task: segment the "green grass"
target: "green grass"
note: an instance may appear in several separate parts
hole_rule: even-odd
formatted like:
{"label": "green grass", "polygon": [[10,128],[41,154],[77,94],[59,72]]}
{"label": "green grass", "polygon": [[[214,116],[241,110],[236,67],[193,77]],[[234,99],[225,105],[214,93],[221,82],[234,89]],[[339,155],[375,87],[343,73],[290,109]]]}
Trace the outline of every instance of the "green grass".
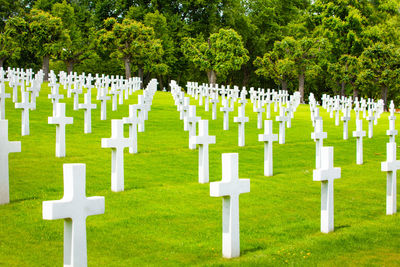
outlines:
{"label": "green grass", "polygon": [[[125,153],[125,192],[111,192],[111,149],[101,149],[101,139],[111,136],[110,120],[128,116],[128,104],[137,103],[137,92],[115,112],[111,112],[111,101],[108,106],[108,121],[100,121],[100,102],[93,114],[93,134],[83,134],[83,110],[73,111],[72,98],[61,101],[67,103],[67,116],[74,116],[74,124],[66,127],[66,158],[55,158],[55,125],[47,125],[47,117],[51,116],[52,104],[47,98],[50,89],[44,84],[37,102],[37,110],[30,113],[30,135],[21,137],[21,111],[15,109],[11,99],[6,100],[6,117],[9,121],[9,141],[22,141],[22,153],[10,153],[10,204],[0,206],[0,266],[61,266],[63,261],[63,220],[48,221],[42,220],[42,201],[62,199],[63,193],[62,164],[67,163],[85,163],[87,167],[86,187],[87,196],[105,196],[105,215],[90,216],[87,221],[88,266],[177,265],[321,265],[325,266],[352,265],[400,265],[400,216],[385,216],[386,174],[380,171],[380,162],[385,161],[388,123],[387,114],[382,115],[371,139],[364,138],[364,165],[356,166],[355,139],[351,137],[346,141],[342,139],[342,126],[336,127],[326,111],[321,111],[329,138],[323,141],[325,146],[334,146],[334,166],[342,168],[342,178],[335,181],[335,233],[320,234],[320,183],[313,180],[315,144],[311,138],[312,127],[308,106],[302,104],[297,110],[291,128],[286,130],[286,145],[274,144],[274,177],[263,177],[263,143],[257,141],[260,131],[256,127],[256,113],[252,113],[252,104],[247,104],[246,113],[250,120],[246,127],[246,147],[238,148],[237,125],[232,121],[238,110],[230,114],[230,131],[223,131],[222,113],[218,112],[218,120],[211,121],[211,112],[205,113],[203,107],[198,107],[198,115],[209,120],[210,134],[216,136],[217,143],[210,146],[210,181],[221,181],[221,153],[239,152],[239,178],[251,178],[251,192],[240,196],[241,257],[229,260],[222,258],[222,215],[221,198],[209,197],[209,184],[198,184],[197,150],[188,150],[188,133],[183,131],[183,126],[170,93],[156,92],[144,133],[138,133],[138,154]],[[349,128],[349,137],[355,128],[354,113]],[[278,124],[274,121],[274,132],[278,133]],[[364,131],[368,127],[364,121]]]}

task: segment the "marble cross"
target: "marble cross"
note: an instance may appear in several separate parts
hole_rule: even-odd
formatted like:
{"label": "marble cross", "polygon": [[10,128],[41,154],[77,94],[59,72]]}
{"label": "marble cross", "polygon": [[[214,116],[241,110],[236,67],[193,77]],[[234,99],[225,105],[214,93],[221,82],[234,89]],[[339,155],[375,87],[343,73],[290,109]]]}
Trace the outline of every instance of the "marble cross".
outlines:
{"label": "marble cross", "polygon": [[335,169],[333,166],[333,147],[323,147],[321,151],[321,168],[313,170],[313,181],[321,181],[321,232],[328,233],[334,230],[334,179],[339,179],[341,176],[341,169],[336,167]]}
{"label": "marble cross", "polygon": [[48,220],[64,219],[64,266],[87,266],[87,250],[86,227],[86,220],[88,216],[103,214],[105,209],[105,202],[104,197],[94,196],[96,197],[86,197],[86,164],[63,164],[64,186],[64,197],[60,200],[48,201],[44,201],[42,208],[43,219]]}
{"label": "marble cross", "polygon": [[132,154],[137,153],[138,149],[137,142],[137,126],[140,122],[142,120],[138,117],[137,110],[137,109],[135,105],[129,105],[129,117],[127,117],[123,118],[123,123],[129,125],[129,137],[132,141],[132,143],[130,147],[129,148],[129,152]]}
{"label": "marble cross", "polygon": [[245,105],[242,105],[238,107],[238,117],[234,117],[234,122],[239,124],[238,127],[238,146],[242,146],[241,147],[245,146],[245,122],[246,124],[249,120],[249,118],[245,116]]}
{"label": "marble cross", "polygon": [[282,106],[280,109],[280,115],[278,116],[276,116],[276,121],[280,122],[279,123],[279,144],[285,144],[285,133],[286,123],[285,123],[288,119],[287,115],[286,117],[285,114],[285,107]]}
{"label": "marble cross", "polygon": [[222,156],[222,181],[210,183],[210,196],[215,197],[223,197],[223,228],[222,249],[223,257],[228,258],[240,257],[240,240],[239,217],[239,194],[250,192],[250,179],[239,179],[238,162],[238,153],[224,153]]}
{"label": "marble cross", "polygon": [[316,167],[317,169],[320,168],[321,164],[321,150],[323,146],[323,139],[326,139],[327,137],[327,133],[325,132],[323,132],[323,120],[321,119],[317,119],[315,125],[314,132],[311,133],[311,137],[316,143]]}
{"label": "marble cross", "polygon": [[220,108],[220,111],[224,113],[223,120],[223,130],[229,130],[229,112],[232,112],[233,110],[233,108],[229,107],[228,100],[224,99],[222,103],[223,105],[224,106]]}
{"label": "marble cross", "polygon": [[348,139],[348,123],[350,119],[349,109],[346,105],[343,117],[341,119],[343,122],[343,139],[346,140]]}
{"label": "marble cross", "polygon": [[386,135],[390,136],[389,137],[389,142],[395,142],[395,137],[398,133],[398,132],[395,128],[395,123],[396,117],[394,114],[394,107],[393,100],[390,105],[390,116],[388,117],[389,121],[389,130],[386,131]]}
{"label": "marble cross", "polygon": [[142,95],[138,95],[138,102],[135,106],[137,109],[139,113],[140,123],[138,125],[138,131],[140,132],[144,132],[145,130],[146,109],[147,108],[144,100],[144,96]]}
{"label": "marble cross", "polygon": [[66,153],[65,146],[65,128],[66,124],[72,124],[73,122],[73,117],[66,117],[65,114],[65,103],[57,103],[56,106],[56,111],[53,117],[49,117],[48,120],[48,124],[56,124],[56,157],[65,157]]}
{"label": "marble cross", "polygon": [[184,125],[184,131],[188,131],[188,124],[187,120],[189,112],[190,98],[188,97],[184,97],[183,102],[183,104],[180,109],[180,117],[182,121],[183,119]]}
{"label": "marble cross", "polygon": [[397,212],[397,172],[400,168],[400,160],[396,160],[396,142],[391,142],[387,144],[387,161],[381,163],[381,170],[387,172],[387,181],[386,204],[386,215],[392,215]]}
{"label": "marble cross", "polygon": [[8,120],[0,120],[0,178],[0,205],[3,204],[9,203],[9,153],[21,152],[21,141],[16,141],[10,142],[8,139]]}
{"label": "marble cross", "polygon": [[364,132],[363,129],[362,122],[363,122],[361,118],[360,120],[356,120],[356,131],[353,131],[353,137],[355,137],[357,138],[356,151],[356,164],[363,164],[363,138],[366,134],[365,130]]}
{"label": "marble cross", "polygon": [[18,109],[23,109],[22,112],[22,117],[21,121],[22,125],[21,128],[22,136],[29,135],[29,110],[31,110],[35,109],[35,104],[29,102],[29,92],[23,92],[22,95],[22,102],[20,103],[15,103],[15,108]]}
{"label": "marble cross", "polygon": [[199,183],[209,183],[209,144],[216,144],[216,136],[208,136],[208,120],[199,120],[199,135],[190,137],[190,144],[195,145],[193,146],[199,145],[199,164],[198,175]]}
{"label": "marble cross", "polygon": [[257,127],[258,129],[262,129],[262,116],[264,111],[265,113],[265,110],[263,106],[262,108],[261,101],[259,100],[257,101],[257,105],[254,109],[253,107],[253,111],[257,113]]}
{"label": "marble cross", "polygon": [[278,140],[278,136],[277,134],[273,134],[273,124],[272,120],[265,120],[264,123],[264,134],[259,134],[258,137],[258,141],[264,142],[264,176],[272,176],[273,174],[273,142]]}
{"label": "marble cross", "polygon": [[102,148],[112,148],[112,156],[111,163],[112,161],[111,176],[111,190],[115,192],[124,191],[124,148],[130,147],[133,142],[131,138],[125,138],[124,133],[123,120],[111,120],[111,138],[102,138],[101,143]]}
{"label": "marble cross", "polygon": [[196,116],[196,106],[194,105],[190,105],[189,108],[189,112],[187,118],[188,127],[189,139],[189,149],[195,149],[196,147],[196,145],[195,144],[190,142],[190,138],[194,136],[196,136],[197,123],[200,119],[201,121],[201,117]]}
{"label": "marble cross", "polygon": [[375,117],[374,118],[372,109],[369,109],[368,112],[368,117],[367,115],[366,119],[368,122],[368,138],[372,138],[373,136],[373,128]]}
{"label": "marble cross", "polygon": [[91,103],[91,93],[89,89],[84,95],[84,104],[79,104],[78,108],[80,109],[84,109],[84,133],[90,133],[92,132],[91,121],[91,111],[92,109],[96,109],[97,105]]}
{"label": "marble cross", "polygon": [[101,108],[100,112],[101,120],[106,120],[107,118],[107,101],[111,99],[111,97],[107,95],[107,88],[103,88],[99,90],[101,90],[101,94],[98,95],[98,100],[102,101],[101,102]]}
{"label": "marble cross", "polygon": [[6,98],[10,98],[10,94],[5,92],[5,83],[0,82],[0,120],[4,120],[5,118],[5,106]]}
{"label": "marble cross", "polygon": [[53,104],[53,116],[55,115],[56,111],[56,104],[59,103],[59,100],[64,98],[64,96],[63,94],[59,94],[59,88],[60,84],[56,83],[52,86],[51,90],[51,94],[48,94],[48,98],[51,99],[51,100]]}
{"label": "marble cross", "polygon": [[218,95],[219,94],[215,93],[213,98],[211,99],[212,107],[212,120],[216,120],[217,118],[217,103],[219,103],[219,100]]}

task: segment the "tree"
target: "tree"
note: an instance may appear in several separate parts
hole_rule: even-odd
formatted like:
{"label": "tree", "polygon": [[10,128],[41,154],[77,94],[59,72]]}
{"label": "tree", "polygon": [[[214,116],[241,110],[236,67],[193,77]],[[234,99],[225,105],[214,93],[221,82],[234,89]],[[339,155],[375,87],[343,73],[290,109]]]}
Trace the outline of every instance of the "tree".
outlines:
{"label": "tree", "polygon": [[248,52],[244,47],[240,35],[235,31],[231,29],[220,29],[218,33],[215,33],[210,36],[207,42],[202,41],[200,38],[185,38],[182,47],[184,54],[193,64],[202,70],[207,72],[208,80],[210,84],[215,84],[217,79],[217,75],[224,77],[231,71],[235,70],[239,70],[241,66],[249,60]]}
{"label": "tree", "polygon": [[319,58],[323,55],[322,51],[324,42],[323,39],[305,37],[298,39],[289,36],[280,41],[275,42],[274,47],[274,54],[273,56],[280,60],[280,70],[283,75],[290,76],[294,71],[298,77],[299,90],[302,103],[304,100],[304,89],[306,73],[308,71],[315,72],[319,67],[316,63]]}
{"label": "tree", "polygon": [[35,9],[32,9],[29,15],[29,23],[30,39],[32,48],[38,56],[42,57],[42,68],[44,72],[44,80],[47,81],[48,79],[49,67],[49,62],[51,57],[56,55],[60,52],[63,47],[65,43],[70,42],[70,38],[68,32],[63,27],[61,19],[53,16],[47,12]]}
{"label": "tree", "polygon": [[[388,93],[395,92],[399,89],[400,77],[400,49],[391,44],[377,43],[365,49],[360,58],[363,69],[358,76],[357,83],[366,92],[370,91],[370,95],[377,96],[376,92],[380,92],[380,96],[384,101],[386,110],[387,108]],[[375,88],[378,90],[373,90]]]}
{"label": "tree", "polygon": [[78,63],[92,55],[94,53],[92,49],[93,45],[91,40],[95,39],[94,38],[93,33],[94,31],[90,24],[88,25],[84,23],[79,23],[79,19],[76,15],[73,7],[64,0],[62,3],[57,3],[53,5],[52,10],[52,14],[57,17],[61,18],[63,24],[63,28],[68,31],[70,38],[71,42],[67,42],[63,43],[62,48],[59,52],[59,58],[64,61],[67,67],[67,71],[68,73],[72,72],[75,64]]}
{"label": "tree", "polygon": [[111,55],[119,59],[123,60],[125,69],[125,76],[130,79],[131,75],[131,64],[137,68],[139,77],[143,80],[143,74],[144,70],[150,70],[154,68],[159,64],[164,52],[160,40],[155,38],[154,30],[150,27],[147,27],[140,22],[129,19],[124,19],[120,24],[113,18],[109,18],[104,23],[106,28],[99,31],[99,44],[104,49],[113,51]]}
{"label": "tree", "polygon": [[0,32],[0,67],[3,67],[4,61],[9,58],[18,58],[21,51],[21,48],[26,37],[27,24],[25,20],[20,17],[13,17],[8,20],[5,27],[3,32]]}
{"label": "tree", "polygon": [[172,39],[169,28],[167,24],[166,17],[157,11],[153,13],[147,13],[144,18],[144,24],[149,27],[153,27],[155,34],[155,38],[160,39],[164,53],[161,60],[162,63],[150,65],[154,68],[148,70],[158,76],[159,83],[161,89],[163,86],[163,81],[162,76],[169,74],[170,68],[174,65],[177,60],[176,55],[176,47]]}
{"label": "tree", "polygon": [[281,84],[281,88],[284,90],[288,90],[288,80],[293,79],[296,74],[295,70],[294,61],[291,60],[284,55],[279,53],[281,51],[273,49],[272,51],[265,53],[263,57],[257,57],[253,64],[257,67],[256,72],[254,72],[258,75],[263,76],[267,78],[271,78],[277,83]]}

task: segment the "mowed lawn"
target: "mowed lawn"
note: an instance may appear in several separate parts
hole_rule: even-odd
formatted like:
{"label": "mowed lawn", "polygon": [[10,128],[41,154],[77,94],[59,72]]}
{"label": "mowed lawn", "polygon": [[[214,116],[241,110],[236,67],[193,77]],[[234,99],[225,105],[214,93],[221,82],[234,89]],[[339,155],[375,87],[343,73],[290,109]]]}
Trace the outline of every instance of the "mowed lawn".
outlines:
{"label": "mowed lawn", "polygon": [[[30,113],[30,135],[21,137],[21,110],[15,110],[11,99],[6,100],[6,117],[9,121],[9,141],[22,141],[22,153],[10,153],[10,204],[0,206],[0,266],[63,266],[63,220],[47,221],[42,219],[42,201],[62,199],[63,193],[62,164],[67,163],[85,163],[87,167],[86,184],[87,196],[105,196],[105,214],[87,218],[88,266],[177,265],[316,265],[327,266],[382,265],[391,266],[400,265],[400,220],[398,215],[386,216],[386,173],[381,171],[380,164],[386,160],[386,150],[388,122],[387,113],[383,114],[374,128],[374,138],[364,138],[364,165],[356,165],[356,142],[351,133],[355,128],[354,112],[349,125],[349,140],[342,140],[342,124],[336,127],[326,111],[321,110],[328,139],[324,140],[324,146],[334,146],[334,166],[342,168],[342,178],[335,181],[334,191],[335,215],[335,232],[323,235],[320,231],[320,182],[314,182],[312,175],[315,164],[315,144],[311,137],[313,129],[308,105],[300,105],[295,113],[291,128],[286,130],[286,144],[274,143],[274,177],[263,177],[263,143],[258,141],[258,135],[264,131],[256,128],[256,116],[249,102],[246,107],[246,115],[250,117],[250,122],[246,124],[246,147],[238,147],[238,125],[232,122],[238,107],[230,115],[230,131],[223,131],[223,114],[218,110],[218,120],[211,120],[211,113],[198,106],[198,115],[209,121],[210,135],[216,135],[216,145],[210,145],[210,181],[221,181],[221,153],[239,152],[239,177],[250,179],[251,192],[240,196],[240,228],[241,258],[222,259],[222,199],[209,197],[209,184],[198,184],[198,150],[188,150],[188,132],[183,131],[183,126],[171,94],[167,92],[156,92],[144,133],[138,133],[138,154],[131,154],[125,149],[125,192],[111,192],[111,149],[101,148],[101,138],[111,137],[111,120],[128,116],[128,104],[137,103],[137,96],[141,91],[135,93],[113,112],[109,100],[106,121],[100,121],[100,102],[95,100],[96,90],[91,93],[98,109],[93,111],[92,134],[83,134],[83,110],[73,111],[72,97],[61,100],[67,103],[66,115],[74,117],[74,124],[66,127],[66,158],[55,158],[55,141],[56,125],[47,125],[47,118],[52,114],[52,103],[47,97],[50,90],[45,83],[37,100],[37,109]],[[278,123],[274,121],[274,131],[278,134]],[[191,98],[191,104],[199,103]],[[368,123],[364,120],[364,131]],[[60,91],[66,96],[66,89]]]}

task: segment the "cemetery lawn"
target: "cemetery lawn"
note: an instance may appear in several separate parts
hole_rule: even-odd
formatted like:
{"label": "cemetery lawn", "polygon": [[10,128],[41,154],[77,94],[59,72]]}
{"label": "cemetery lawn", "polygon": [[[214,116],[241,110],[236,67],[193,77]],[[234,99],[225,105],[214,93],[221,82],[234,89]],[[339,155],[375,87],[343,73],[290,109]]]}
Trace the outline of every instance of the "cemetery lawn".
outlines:
{"label": "cemetery lawn", "polygon": [[[381,162],[386,160],[386,150],[388,122],[387,113],[383,114],[374,128],[374,138],[364,138],[364,165],[356,165],[356,142],[352,135],[355,126],[354,113],[349,124],[349,140],[342,140],[342,124],[336,127],[326,111],[321,111],[328,136],[323,145],[334,147],[334,167],[341,167],[342,175],[334,184],[335,232],[323,235],[320,231],[320,182],[314,182],[312,176],[315,163],[315,143],[310,137],[313,130],[308,105],[299,105],[291,128],[286,130],[286,144],[274,143],[274,177],[263,177],[263,143],[257,141],[262,130],[256,129],[256,117],[251,104],[247,103],[246,114],[251,120],[246,125],[246,146],[239,149],[237,124],[233,123],[233,117],[237,115],[237,106],[230,116],[230,131],[223,131],[223,114],[218,110],[217,120],[211,121],[211,112],[205,112],[203,107],[197,107],[199,116],[209,120],[210,135],[216,135],[216,145],[210,145],[210,181],[221,181],[221,153],[239,152],[239,178],[250,178],[251,192],[240,196],[241,257],[229,260],[222,258],[222,199],[209,197],[209,184],[198,184],[198,150],[188,150],[188,133],[183,131],[183,124],[169,92],[156,92],[144,133],[138,133],[138,154],[131,154],[125,149],[125,192],[111,192],[111,150],[101,148],[101,138],[111,137],[111,119],[118,119],[128,116],[128,104],[135,104],[140,91],[135,93],[112,113],[110,100],[107,109],[108,121],[100,121],[100,102],[95,100],[96,90],[92,93],[97,109],[92,112],[92,134],[83,134],[83,110],[73,111],[72,97],[60,101],[67,103],[65,115],[74,117],[74,124],[66,126],[66,158],[55,158],[55,138],[56,126],[46,124],[52,112],[52,103],[46,98],[51,89],[45,83],[37,100],[37,109],[30,112],[30,135],[21,137],[21,110],[16,110],[10,98],[6,100],[6,117],[9,121],[9,141],[22,141],[22,153],[10,153],[10,204],[0,206],[0,266],[63,266],[63,220],[49,221],[42,220],[42,201],[62,199],[63,193],[62,163],[86,163],[86,196],[105,196],[105,214],[87,218],[88,266],[179,265],[260,265],[264,266],[297,265],[320,265],[324,266],[357,265],[400,266],[400,215],[386,216],[386,173],[381,171]],[[278,134],[278,124],[274,121],[274,132]],[[66,94],[61,85],[60,93]],[[368,125],[364,120],[364,131]],[[191,98],[191,104],[198,102]]]}

